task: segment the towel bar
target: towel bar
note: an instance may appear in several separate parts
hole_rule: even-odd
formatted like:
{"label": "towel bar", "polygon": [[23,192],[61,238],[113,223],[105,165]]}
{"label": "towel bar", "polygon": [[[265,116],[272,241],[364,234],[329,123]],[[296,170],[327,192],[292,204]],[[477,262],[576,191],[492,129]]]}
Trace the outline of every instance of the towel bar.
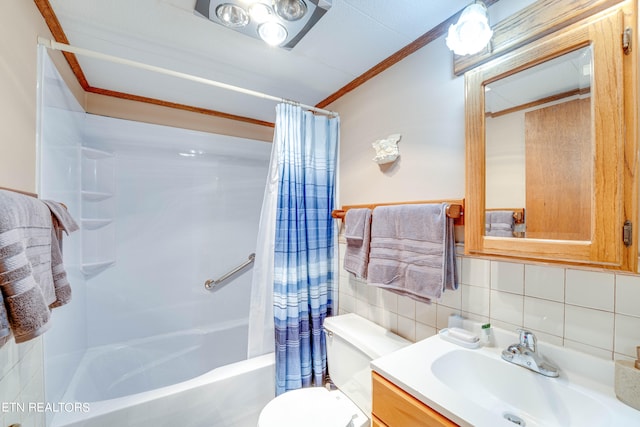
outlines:
{"label": "towel bar", "polygon": [[251,253],[248,257],[247,261],[238,266],[219,278],[215,280],[209,279],[204,283],[204,287],[208,290],[215,290],[216,286],[218,285],[239,272],[247,266],[254,262],[255,258],[255,253]]}
{"label": "towel bar", "polygon": [[399,205],[404,204],[419,204],[442,203],[449,203],[449,206],[447,210],[447,216],[451,218],[455,219],[455,225],[464,225],[464,199],[456,199],[454,200],[443,200],[421,201],[400,202],[388,203],[381,203],[357,205],[343,206],[343,208],[339,210],[333,210],[331,214],[332,217],[338,219],[344,219],[347,210],[354,208],[368,208],[373,209],[377,206]]}

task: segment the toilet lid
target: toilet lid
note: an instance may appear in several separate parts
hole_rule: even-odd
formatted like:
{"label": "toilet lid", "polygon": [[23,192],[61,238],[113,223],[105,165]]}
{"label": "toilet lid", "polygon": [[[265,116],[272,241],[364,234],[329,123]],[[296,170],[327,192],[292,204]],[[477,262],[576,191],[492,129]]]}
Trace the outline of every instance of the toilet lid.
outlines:
{"label": "toilet lid", "polygon": [[342,393],[330,392],[322,387],[312,387],[286,392],[272,400],[265,406],[260,415],[257,427],[347,427],[355,414],[352,410],[352,405],[347,404],[348,398]]}

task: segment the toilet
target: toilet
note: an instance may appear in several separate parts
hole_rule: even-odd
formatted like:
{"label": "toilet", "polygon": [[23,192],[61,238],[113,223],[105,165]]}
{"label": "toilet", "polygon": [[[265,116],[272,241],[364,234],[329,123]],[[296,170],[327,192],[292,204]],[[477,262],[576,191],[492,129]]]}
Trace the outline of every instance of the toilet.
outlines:
{"label": "toilet", "polygon": [[371,403],[371,378],[370,361],[411,344],[410,342],[367,320],[353,313],[326,318],[323,325],[326,339],[328,372],[336,390],[329,390],[324,387],[314,387],[288,391],[270,401],[261,411],[258,422],[258,427],[362,427],[370,425]]}

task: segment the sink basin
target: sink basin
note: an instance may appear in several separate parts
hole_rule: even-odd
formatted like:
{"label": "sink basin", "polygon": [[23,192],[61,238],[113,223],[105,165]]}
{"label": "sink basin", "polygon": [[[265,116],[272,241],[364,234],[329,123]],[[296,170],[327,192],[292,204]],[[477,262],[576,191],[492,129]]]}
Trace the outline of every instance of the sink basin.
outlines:
{"label": "sink basin", "polygon": [[[371,364],[372,369],[424,403],[461,426],[490,427],[512,427],[516,426],[537,427],[569,427],[640,426],[640,412],[618,401],[614,392],[614,362],[563,347],[555,346],[538,341],[540,351],[548,361],[559,368],[559,378],[547,377],[503,360],[500,355],[503,349],[518,341],[516,333],[494,328],[495,347],[473,349],[463,348],[436,335],[375,360]],[[466,329],[479,331],[480,324],[469,324]]]}
{"label": "sink basin", "polygon": [[527,426],[611,426],[611,419],[608,409],[593,397],[567,386],[565,382],[543,376],[520,367],[494,358],[490,354],[456,349],[436,359],[431,366],[431,370],[435,377],[460,395],[518,425],[518,419],[523,421]]}

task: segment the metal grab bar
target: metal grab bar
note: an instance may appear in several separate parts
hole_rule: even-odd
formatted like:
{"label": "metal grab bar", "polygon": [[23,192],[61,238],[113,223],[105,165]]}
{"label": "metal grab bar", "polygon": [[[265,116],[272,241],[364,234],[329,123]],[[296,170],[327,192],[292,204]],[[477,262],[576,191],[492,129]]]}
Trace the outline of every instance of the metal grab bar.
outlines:
{"label": "metal grab bar", "polygon": [[251,253],[248,257],[247,261],[238,266],[224,275],[219,278],[215,280],[210,279],[205,282],[204,287],[208,290],[214,290],[215,287],[237,273],[243,269],[247,266],[254,262],[255,258],[255,253]]}

